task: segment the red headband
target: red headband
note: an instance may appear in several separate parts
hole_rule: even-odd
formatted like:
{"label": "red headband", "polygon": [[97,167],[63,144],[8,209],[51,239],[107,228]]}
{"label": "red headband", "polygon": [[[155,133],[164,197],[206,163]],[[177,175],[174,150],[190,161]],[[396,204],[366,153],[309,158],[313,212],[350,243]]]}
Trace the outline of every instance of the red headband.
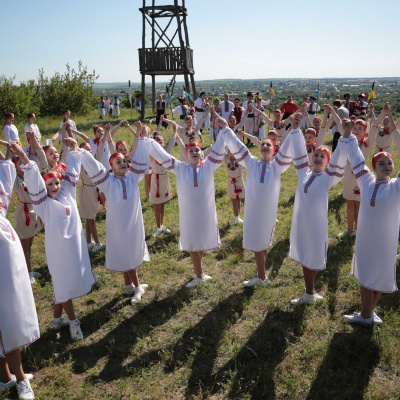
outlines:
{"label": "red headband", "polygon": [[28,120],[32,118],[33,117],[35,117],[35,114],[33,113],[29,114],[28,115]]}
{"label": "red headband", "polygon": [[235,101],[239,101],[240,102],[241,101],[240,98],[237,97],[233,100]]}
{"label": "red headband", "polygon": [[158,136],[154,138],[158,143],[164,143],[164,139],[161,137]]}
{"label": "red headband", "polygon": [[191,147],[198,147],[201,151],[201,147],[198,141],[194,141],[188,145],[186,149],[186,157],[188,154],[188,152]]}
{"label": "red headband", "polygon": [[372,160],[372,164],[374,171],[378,160],[383,156],[387,156],[391,158],[393,162],[393,158],[391,154],[386,152],[380,152],[375,155],[374,156]]}
{"label": "red headband", "polygon": [[119,153],[115,153],[110,157],[109,162],[111,167],[114,160],[117,156],[121,156],[121,157],[125,158],[123,154]]}
{"label": "red headband", "polygon": [[121,144],[125,144],[127,147],[127,143],[126,142],[122,140],[118,140],[116,144],[116,148]]}
{"label": "red headband", "polygon": [[276,110],[272,113],[275,114],[280,114],[282,113],[278,110]]}
{"label": "red headband", "polygon": [[313,130],[307,130],[306,129],[305,134],[308,133],[309,133],[316,137],[316,132]]}
{"label": "red headband", "polygon": [[85,142],[82,142],[79,146],[79,148],[83,148],[84,145],[88,144],[90,147],[89,143]]}
{"label": "red headband", "polygon": [[51,147],[55,147],[53,146],[49,145],[47,146],[43,146],[44,152],[47,153],[47,152]]}
{"label": "red headband", "polygon": [[318,120],[321,122],[321,119],[318,117],[314,117],[313,120],[317,119]]}
{"label": "red headband", "polygon": [[313,155],[313,157],[314,159],[314,155],[316,151],[322,151],[326,154],[328,161],[329,164],[330,160],[331,157],[328,150],[322,147],[318,147],[315,151]]}
{"label": "red headband", "polygon": [[96,133],[96,131],[100,128],[102,127],[100,126],[94,126],[93,129],[95,135]]}
{"label": "red headband", "polygon": [[268,132],[268,137],[269,135],[273,135],[277,137],[278,137],[278,136],[277,132],[273,131],[269,131],[271,132]]}
{"label": "red headband", "polygon": [[71,112],[69,110],[65,110],[63,113],[64,115],[68,112]]}
{"label": "red headband", "polygon": [[367,127],[367,125],[364,121],[360,120],[357,120],[354,124],[354,125],[358,124],[363,126],[366,130]]}
{"label": "red headband", "polygon": [[187,120],[193,120],[192,116],[191,115],[187,115],[184,120],[186,121]]}
{"label": "red headband", "polygon": [[52,172],[50,173],[49,173],[43,176],[43,180],[46,181],[51,178],[58,178],[58,179],[60,178],[58,174],[59,173]]}

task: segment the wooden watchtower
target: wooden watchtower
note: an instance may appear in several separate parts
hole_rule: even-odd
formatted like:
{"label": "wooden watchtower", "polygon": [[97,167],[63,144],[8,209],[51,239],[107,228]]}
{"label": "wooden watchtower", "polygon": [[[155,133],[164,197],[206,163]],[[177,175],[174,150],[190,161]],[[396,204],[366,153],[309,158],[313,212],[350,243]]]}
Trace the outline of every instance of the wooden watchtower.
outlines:
{"label": "wooden watchtower", "polygon": [[[142,94],[143,104],[141,112],[141,118],[143,121],[145,110],[144,104],[145,94],[145,75],[151,75],[152,79],[152,107],[155,111],[155,75],[184,75],[184,78],[186,91],[196,97],[196,92],[194,79],[193,58],[193,49],[190,48],[188,33],[186,22],[187,10],[185,6],[185,0],[174,0],[168,5],[156,5],[156,0],[149,0],[150,5],[146,5],[146,0],[143,0],[143,7],[139,9],[142,13],[143,22],[142,47],[139,51],[139,63],[142,76],[141,88]],[[146,41],[146,28],[150,28],[151,38],[151,43],[149,34]],[[190,90],[189,77],[190,76],[192,90]]]}

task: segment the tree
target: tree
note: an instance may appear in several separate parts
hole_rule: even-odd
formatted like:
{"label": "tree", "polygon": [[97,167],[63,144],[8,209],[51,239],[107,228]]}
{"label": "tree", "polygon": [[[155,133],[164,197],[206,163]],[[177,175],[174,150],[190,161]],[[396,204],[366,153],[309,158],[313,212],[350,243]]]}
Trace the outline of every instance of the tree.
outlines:
{"label": "tree", "polygon": [[56,72],[54,76],[50,78],[44,76],[44,69],[39,70],[38,84],[40,91],[42,101],[40,109],[41,116],[50,115],[60,115],[65,109],[69,109],[73,113],[77,113],[82,114],[86,113],[94,108],[98,102],[98,100],[92,87],[93,83],[98,79],[93,69],[93,73],[89,73],[86,66],[83,66],[80,60],[77,71],[69,66],[69,64],[66,64],[67,72],[63,74]]}
{"label": "tree", "polygon": [[27,83],[23,82],[18,86],[14,84],[15,76],[11,78],[6,78],[3,74],[0,77],[0,113],[4,115],[9,112],[14,113],[17,117],[21,116],[25,116],[29,113],[38,113],[41,105],[40,91],[34,81],[32,80]]}

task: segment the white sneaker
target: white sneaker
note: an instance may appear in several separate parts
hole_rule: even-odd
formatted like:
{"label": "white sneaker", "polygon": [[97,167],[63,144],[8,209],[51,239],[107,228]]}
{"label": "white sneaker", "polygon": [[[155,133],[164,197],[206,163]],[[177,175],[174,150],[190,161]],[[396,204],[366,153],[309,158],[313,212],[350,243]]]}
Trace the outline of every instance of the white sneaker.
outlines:
{"label": "white sneaker", "polygon": [[37,272],[33,271],[29,274],[32,275],[34,277],[38,277],[38,278],[42,277],[42,274],[41,274]]}
{"label": "white sneaker", "polygon": [[383,322],[383,320],[376,314],[375,310],[372,310],[371,316],[372,320],[372,323],[376,325],[381,325]]}
{"label": "white sneaker", "polygon": [[0,382],[0,391],[7,389],[9,389],[15,387],[17,384],[17,380],[15,376],[16,375],[11,375],[11,379],[8,383]]}
{"label": "white sneaker", "polygon": [[147,284],[140,284],[139,286],[135,288],[134,292],[134,296],[132,297],[131,302],[133,304],[138,302],[141,301],[142,296],[145,292],[145,289],[149,288]]}
{"label": "white sneaker", "polygon": [[352,237],[356,237],[356,234],[357,230],[352,231],[354,232],[349,233],[349,236]]}
{"label": "white sneaker", "polygon": [[33,272],[29,273],[29,277],[31,285],[37,284],[36,283],[36,282],[35,278],[32,273]]}
{"label": "white sneaker", "polygon": [[92,251],[92,253],[96,253],[97,252],[103,248],[103,246],[100,242],[98,243],[97,243],[93,246]]}
{"label": "white sneaker", "polygon": [[339,233],[337,236],[338,239],[343,239],[350,235],[351,234],[347,229],[346,231]]}
{"label": "white sneaker", "polygon": [[324,297],[315,292],[313,294],[315,300],[323,300],[324,298]]}
{"label": "white sneaker", "polygon": [[34,399],[34,393],[30,385],[30,383],[28,379],[24,379],[26,380],[21,381],[16,385],[18,393],[19,399],[23,400],[27,400]]}
{"label": "white sneaker", "polygon": [[87,247],[89,251],[95,246],[95,242],[93,241],[90,242],[92,243],[87,243]]}
{"label": "white sneaker", "polygon": [[166,228],[165,225],[162,225],[161,229],[163,233],[171,233],[170,229]]}
{"label": "white sneaker", "polygon": [[124,288],[124,294],[127,295],[133,295],[135,291],[135,287],[132,283],[131,285],[125,285]]}
{"label": "white sneaker", "polygon": [[61,317],[61,320],[59,322],[55,322],[53,318],[53,320],[51,324],[51,326],[53,330],[58,330],[65,326],[69,325],[69,319],[64,317]]}
{"label": "white sneaker", "polygon": [[247,281],[245,281],[243,282],[244,286],[249,287],[253,287],[257,285],[267,285],[271,284],[271,283],[270,279],[266,276],[266,277],[263,281],[261,278],[257,277],[255,277]]}
{"label": "white sneaker", "polygon": [[199,283],[211,280],[212,278],[213,277],[204,274],[203,277],[199,278],[196,276],[192,281],[187,284],[186,285],[187,288],[192,288],[196,287]]}
{"label": "white sneaker", "polygon": [[153,232],[153,237],[156,237],[162,233],[162,229],[160,228],[156,228]]}
{"label": "white sneaker", "polygon": [[296,306],[313,302],[317,301],[314,295],[310,295],[306,293],[304,293],[302,297],[295,299],[294,299],[289,302],[293,305],[297,305]]}
{"label": "white sneaker", "polygon": [[80,327],[80,322],[78,319],[78,321],[71,323],[69,323],[69,328],[72,340],[79,340],[83,339],[83,334]]}
{"label": "white sneaker", "polygon": [[353,315],[344,315],[344,320],[345,318],[346,322],[358,324],[369,325],[373,324],[372,323],[372,319],[371,317],[366,319],[362,317],[361,313]]}

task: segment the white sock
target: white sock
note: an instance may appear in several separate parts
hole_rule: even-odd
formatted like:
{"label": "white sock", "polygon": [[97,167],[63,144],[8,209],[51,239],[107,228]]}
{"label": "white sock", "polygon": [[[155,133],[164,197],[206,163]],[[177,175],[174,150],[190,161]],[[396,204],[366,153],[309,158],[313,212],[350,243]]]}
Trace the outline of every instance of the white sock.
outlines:
{"label": "white sock", "polygon": [[56,323],[58,323],[62,321],[63,317],[58,317],[60,318],[53,318],[53,322]]}
{"label": "white sock", "polygon": [[127,285],[125,285],[125,289],[130,289],[136,287],[132,284],[134,283]]}
{"label": "white sock", "polygon": [[69,320],[69,324],[72,325],[76,324],[78,324],[76,323],[80,321],[76,318],[75,320]]}

